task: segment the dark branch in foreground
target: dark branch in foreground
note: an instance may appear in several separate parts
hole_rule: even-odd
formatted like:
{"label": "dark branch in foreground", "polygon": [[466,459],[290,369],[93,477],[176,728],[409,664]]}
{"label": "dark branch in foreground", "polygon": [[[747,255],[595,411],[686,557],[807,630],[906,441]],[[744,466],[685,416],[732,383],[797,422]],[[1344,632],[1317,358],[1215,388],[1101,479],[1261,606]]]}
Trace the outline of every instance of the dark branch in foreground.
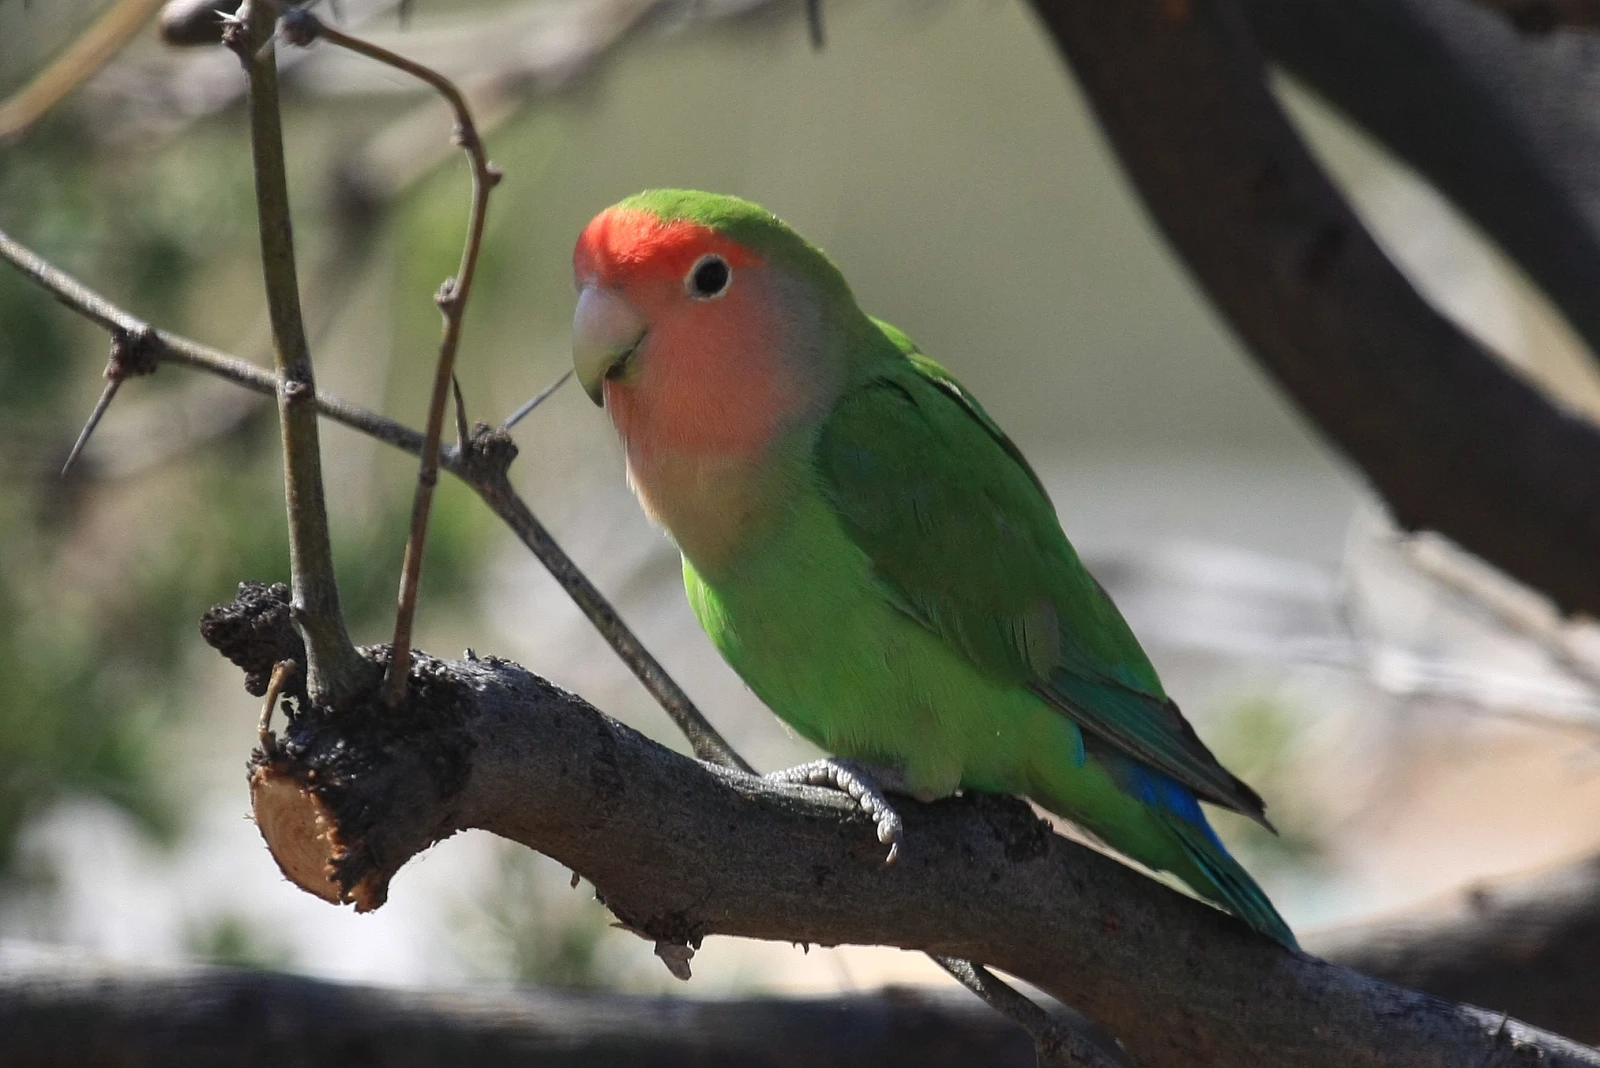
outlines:
{"label": "dark branch in foreground", "polygon": [[531,991],[430,993],[338,984],[291,976],[203,968],[169,974],[44,964],[0,974],[0,1026],[8,1068],[133,1068],[140,1065],[180,1064],[190,1068],[431,1068],[469,1064],[476,1068],[611,1068],[682,1068],[1019,1068],[1035,1068],[1033,1044],[1022,1031],[971,999],[906,989],[837,998],[705,1000]]}
{"label": "dark branch in foreground", "polygon": [[1103,4],[1034,0],[1034,7],[1074,69],[1134,185],[1164,232],[1258,359],[1329,439],[1365,473],[1404,529],[1433,529],[1553,599],[1564,611],[1600,613],[1600,429],[1554,405],[1426,304],[1378,247],[1307,151],[1264,83],[1265,69],[1240,12],[1229,0],[1132,0]]}
{"label": "dark branch in foreground", "polygon": [[[258,823],[285,872],[308,889],[370,909],[384,901],[391,878],[411,856],[463,828],[483,828],[545,853],[586,877],[619,920],[650,939],[693,947],[712,934],[823,944],[884,944],[988,963],[1039,986],[1120,1037],[1138,1063],[1149,1068],[1295,1063],[1300,1068],[1523,1064],[1536,1055],[1549,1067],[1600,1066],[1600,1053],[1485,1011],[1442,1002],[1285,949],[1248,931],[1236,921],[1052,832],[1016,799],[979,796],[905,807],[909,847],[897,865],[885,867],[872,829],[846,800],[828,792],[781,786],[674,754],[515,665],[496,658],[457,663],[418,656],[406,704],[295,713],[272,762],[258,756],[251,778]],[[279,599],[257,588],[242,601],[213,610],[208,638],[252,674],[292,655],[293,632],[281,625],[281,643],[253,624]]]}

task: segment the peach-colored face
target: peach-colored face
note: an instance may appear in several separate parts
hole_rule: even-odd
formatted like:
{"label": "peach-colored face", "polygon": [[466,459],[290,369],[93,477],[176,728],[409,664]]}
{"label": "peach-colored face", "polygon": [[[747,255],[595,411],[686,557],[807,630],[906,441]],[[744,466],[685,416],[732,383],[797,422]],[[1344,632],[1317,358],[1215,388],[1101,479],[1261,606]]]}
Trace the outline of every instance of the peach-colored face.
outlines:
{"label": "peach-colored face", "polygon": [[687,456],[754,456],[774,437],[795,397],[793,372],[779,356],[783,320],[777,288],[761,257],[710,228],[683,220],[664,222],[644,210],[612,208],[596,217],[582,232],[574,253],[574,275],[580,290],[601,290],[600,300],[624,317],[634,314],[645,330],[636,349],[605,376],[603,398],[633,460],[645,460],[661,450]]}

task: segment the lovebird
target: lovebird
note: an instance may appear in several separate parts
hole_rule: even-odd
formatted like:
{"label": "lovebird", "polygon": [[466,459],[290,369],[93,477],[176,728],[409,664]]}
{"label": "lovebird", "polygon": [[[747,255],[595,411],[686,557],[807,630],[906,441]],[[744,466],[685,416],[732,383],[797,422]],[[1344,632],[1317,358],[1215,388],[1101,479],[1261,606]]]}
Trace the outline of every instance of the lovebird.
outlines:
{"label": "lovebird", "polygon": [[1165,872],[1266,936],[1292,948],[1295,937],[1256,883],[1225,849],[1200,809],[1202,800],[1267,823],[1259,795],[1220,765],[1167,695],[1151,663],[1111,599],[1079,560],[1040,481],[1021,452],[966,389],[897,328],[863,313],[836,265],[773,214],[738,197],[663,189],[628,198],[599,214],[583,230],[575,249],[574,369],[589,397],[605,408],[622,442],[629,482],[646,512],[677,543],[691,610],[724,658],[772,712],[833,757],[776,776],[845,789],[874,820],[894,859],[903,833],[886,790],[928,800],[972,789],[1025,796],[1146,867]]}

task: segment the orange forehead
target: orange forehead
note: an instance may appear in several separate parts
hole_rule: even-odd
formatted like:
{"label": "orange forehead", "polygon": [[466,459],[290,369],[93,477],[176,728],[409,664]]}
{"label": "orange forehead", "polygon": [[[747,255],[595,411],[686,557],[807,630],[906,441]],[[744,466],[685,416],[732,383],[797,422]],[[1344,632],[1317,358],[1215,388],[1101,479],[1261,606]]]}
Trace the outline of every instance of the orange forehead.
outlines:
{"label": "orange forehead", "polygon": [[603,283],[615,284],[641,278],[682,279],[698,259],[711,252],[721,255],[734,269],[759,262],[755,254],[708,226],[684,219],[666,221],[646,210],[613,206],[595,217],[580,235],[574,253],[574,273],[581,284],[592,277]]}

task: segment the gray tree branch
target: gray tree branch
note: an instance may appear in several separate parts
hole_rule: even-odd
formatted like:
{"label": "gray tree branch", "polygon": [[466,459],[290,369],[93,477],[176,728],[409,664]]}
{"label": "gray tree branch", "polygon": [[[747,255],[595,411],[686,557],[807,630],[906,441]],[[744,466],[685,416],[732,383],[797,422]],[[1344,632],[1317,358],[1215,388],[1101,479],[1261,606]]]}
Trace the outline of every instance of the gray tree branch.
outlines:
{"label": "gray tree branch", "polygon": [[1127,0],[1117,3],[1034,0],[1035,10],[1077,75],[1128,175],[1161,229],[1257,359],[1332,443],[1363,471],[1404,529],[1433,529],[1554,600],[1565,612],[1600,612],[1600,428],[1554,405],[1428,305],[1384,255],[1311,156],[1266,87],[1264,65],[1241,13],[1231,0]]}
{"label": "gray tree branch", "polygon": [[[830,792],[788,787],[674,754],[515,665],[495,658],[453,664],[418,655],[410,697],[399,709],[372,706],[294,714],[272,760],[258,755],[250,780],[258,821],[280,865],[298,884],[365,910],[382,904],[394,874],[411,856],[463,828],[483,828],[543,852],[585,876],[623,924],[656,942],[694,947],[713,934],[824,944],[884,944],[987,963],[1036,984],[1107,1028],[1147,1067],[1294,1063],[1302,1068],[1520,1064],[1537,1055],[1549,1066],[1600,1065],[1599,1053],[1490,1012],[1439,1001],[1279,947],[1225,915],[1051,832],[1020,800],[982,795],[905,807],[909,849],[897,865],[885,866],[870,825],[847,801]],[[258,586],[207,616],[207,639],[249,672],[264,670],[293,651],[279,596]]]}

